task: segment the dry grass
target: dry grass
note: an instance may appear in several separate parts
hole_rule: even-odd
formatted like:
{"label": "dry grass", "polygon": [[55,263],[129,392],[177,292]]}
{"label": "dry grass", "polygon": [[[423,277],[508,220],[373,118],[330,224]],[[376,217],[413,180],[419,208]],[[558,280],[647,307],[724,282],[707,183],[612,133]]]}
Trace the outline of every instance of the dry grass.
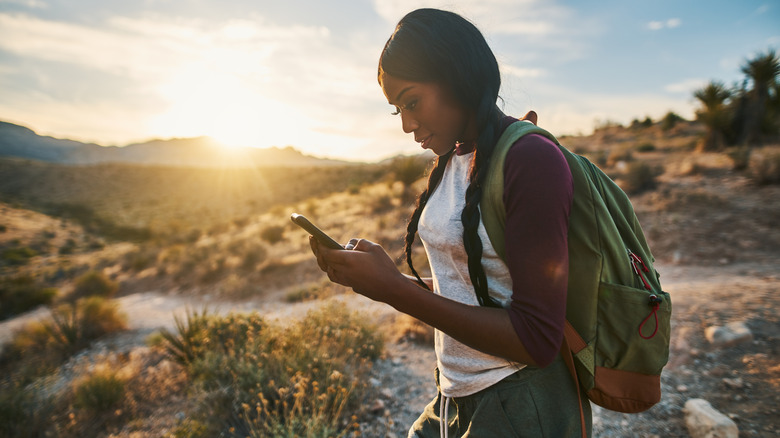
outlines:
{"label": "dry grass", "polygon": [[[235,300],[315,301],[348,291],[326,281],[309,252],[307,234],[289,221],[290,213],[301,212],[340,242],[363,236],[383,245],[405,273],[405,261],[400,259],[406,222],[413,206],[411,194],[421,191],[424,180],[399,179],[406,167],[395,170],[368,165],[355,179],[343,181],[343,173],[320,173],[303,178],[302,174],[263,174],[266,190],[254,190],[248,174],[229,177],[210,171],[198,176],[194,170],[166,170],[109,166],[83,171],[84,175],[36,164],[13,171],[43,179],[43,187],[50,187],[49,177],[70,181],[72,193],[59,186],[50,201],[83,203],[110,223],[152,230],[165,238],[119,241],[97,234],[100,230],[67,218],[57,218],[1,203],[0,248],[29,248],[35,252],[21,264],[0,266],[3,281],[25,277],[41,288],[58,288],[64,296],[78,289],[77,277],[90,272],[118,286],[116,296],[151,290],[171,290]],[[61,354],[51,347],[56,324],[31,328],[10,351],[39,352],[18,363],[3,355],[0,389],[0,436],[29,436],[54,431],[62,436],[86,436],[113,433],[126,437],[134,431],[153,436],[165,427],[181,436],[206,435],[218,430],[230,435],[229,426],[211,424],[203,413],[230,406],[218,419],[243,424],[241,432],[263,436],[282,426],[302,431],[322,426],[321,433],[335,435],[352,430],[350,414],[359,410],[338,407],[346,399],[333,396],[326,390],[334,385],[352,397],[358,390],[331,373],[312,378],[306,367],[315,363],[314,358],[300,356],[295,369],[270,383],[266,376],[256,376],[258,360],[225,356],[202,357],[195,370],[176,364],[157,349],[146,350],[142,358],[124,354],[109,355],[97,366],[69,367],[88,342]],[[772,254],[778,243],[771,214],[758,215],[745,190],[732,199],[721,192],[727,183],[739,188],[742,180],[777,182],[777,147],[751,150],[749,165],[742,172],[728,153],[692,153],[698,127],[682,121],[665,131],[656,126],[634,130],[609,126],[588,138],[562,138],[563,145],[587,155],[624,184],[634,177],[641,191],[632,197],[657,257],[689,263],[709,263],[737,259],[747,253]],[[390,326],[389,340],[432,345],[432,328],[401,315]],[[204,384],[205,375],[228,379],[220,370],[228,369],[246,380],[221,380],[227,387],[248,392],[245,382],[267,382],[262,398],[241,401]],[[69,390],[46,398],[29,388],[31,383],[50,388],[50,380],[65,369],[71,370]],[[29,204],[42,206],[46,199],[40,187],[27,187],[10,194]],[[278,334],[277,342],[303,345],[322,334],[301,329],[299,334]],[[423,247],[417,244],[413,259],[422,276],[429,275]],[[698,250],[703,235],[718,236],[718,251]],[[117,399],[115,404],[74,400],[80,390],[96,400]],[[741,231],[759,229],[766,238],[754,242]],[[184,411],[192,414],[192,422],[176,422],[175,414]],[[60,321],[65,329],[75,313],[63,311]],[[217,181],[225,179],[222,188],[204,188],[208,181]],[[303,179],[288,189],[280,187],[293,177]],[[96,181],[119,191],[110,197]],[[118,178],[125,186],[118,188],[107,179]],[[328,351],[342,348],[329,339]],[[220,340],[239,342],[235,333]],[[269,193],[267,187],[279,185],[280,192]],[[271,413],[282,413],[276,420],[266,421]],[[315,421],[305,425],[303,412]],[[125,390],[111,393],[122,381]],[[0,192],[9,188],[4,178]],[[655,188],[642,182],[650,178]],[[185,387],[197,388],[187,395]],[[102,411],[94,407],[113,405]],[[105,374],[94,374],[101,366]],[[321,327],[333,324],[320,320]]]}

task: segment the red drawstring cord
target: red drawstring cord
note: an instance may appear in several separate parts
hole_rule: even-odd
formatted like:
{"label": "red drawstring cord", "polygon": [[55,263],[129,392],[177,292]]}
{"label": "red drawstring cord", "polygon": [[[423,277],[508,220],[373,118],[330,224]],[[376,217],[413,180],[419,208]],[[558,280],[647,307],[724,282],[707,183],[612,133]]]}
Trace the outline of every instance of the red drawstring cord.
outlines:
{"label": "red drawstring cord", "polygon": [[[660,306],[660,304],[663,300],[654,295],[650,295],[650,305],[652,309],[650,313],[641,323],[638,330],[640,336],[644,339],[650,339],[654,337],[658,330],[658,317],[657,312]],[[653,290],[641,272],[649,272],[649,269],[644,262],[639,256],[628,250],[630,262],[635,273],[642,281],[645,287],[649,291]],[[642,328],[652,315],[655,320],[655,328],[652,334],[648,336],[643,335]]]}
{"label": "red drawstring cord", "polygon": [[[649,339],[653,338],[656,334],[658,330],[658,320],[657,311],[659,307],[662,300],[655,295],[650,295],[650,304],[652,307],[651,313],[643,320],[639,327],[639,335],[644,339]],[[655,328],[652,334],[648,336],[643,335],[642,328],[651,316],[655,316]]]}
{"label": "red drawstring cord", "polygon": [[[642,271],[649,272],[649,269],[640,257],[635,254],[629,250],[628,252],[631,264],[633,269],[635,273],[642,281],[646,289],[652,291],[652,288],[644,277]],[[641,265],[641,270],[637,264]]]}

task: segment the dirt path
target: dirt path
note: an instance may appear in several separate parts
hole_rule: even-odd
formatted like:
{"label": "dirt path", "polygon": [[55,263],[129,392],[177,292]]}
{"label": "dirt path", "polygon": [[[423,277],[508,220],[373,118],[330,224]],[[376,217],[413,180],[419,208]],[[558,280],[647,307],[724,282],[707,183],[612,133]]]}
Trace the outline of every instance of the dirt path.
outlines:
{"label": "dirt path", "polygon": [[[715,408],[735,419],[743,436],[769,437],[780,434],[778,407],[780,400],[780,319],[775,312],[780,306],[780,271],[775,266],[753,264],[716,267],[658,266],[664,286],[673,298],[673,335],[670,362],[663,375],[664,392],[662,402],[647,412],[637,415],[626,415],[594,409],[594,435],[601,437],[646,436],[686,436],[682,408],[689,398],[703,398],[709,400]],[[381,396],[376,402],[377,421],[371,427],[374,436],[404,436],[405,430],[435,393],[431,377],[436,358],[431,348],[410,344],[388,344],[386,357],[377,363],[372,381],[379,388]],[[188,310],[210,309],[219,313],[257,311],[269,319],[283,321],[303,316],[310,309],[319,305],[318,301],[290,304],[279,300],[271,301],[219,302],[207,296],[193,297],[150,291],[117,298],[127,316],[131,332],[121,342],[128,349],[143,345],[144,338],[155,329],[174,326],[174,315],[184,316]],[[705,327],[724,324],[743,320],[754,333],[753,342],[722,350],[711,349],[704,337]],[[390,321],[395,311],[390,307],[350,293],[329,298],[361,312],[376,321]],[[15,329],[30,321],[48,316],[47,310],[37,310],[0,324],[0,342],[7,343]]]}

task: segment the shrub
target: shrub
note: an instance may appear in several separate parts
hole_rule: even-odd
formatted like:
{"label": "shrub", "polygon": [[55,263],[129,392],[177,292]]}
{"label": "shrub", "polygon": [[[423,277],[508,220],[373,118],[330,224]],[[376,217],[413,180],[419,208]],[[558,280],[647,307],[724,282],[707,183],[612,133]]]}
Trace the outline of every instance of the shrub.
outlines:
{"label": "shrub", "polygon": [[267,251],[265,247],[261,245],[257,244],[253,245],[247,249],[243,256],[241,264],[241,269],[246,272],[252,271],[256,268],[258,264],[262,263],[267,257]]}
{"label": "shrub", "polygon": [[621,187],[627,194],[634,194],[655,188],[655,173],[651,166],[644,162],[637,161],[635,162],[629,163],[626,173],[622,176],[621,180],[623,183]]}
{"label": "shrub", "polygon": [[90,271],[78,277],[75,281],[75,286],[69,297],[71,301],[90,296],[98,296],[108,298],[112,297],[118,289],[119,285],[114,281],[110,279],[101,272],[94,271]]}
{"label": "shrub", "polygon": [[674,112],[668,111],[661,121],[661,127],[663,131],[667,131],[673,128],[679,122],[685,119]]}
{"label": "shrub", "polygon": [[126,316],[119,312],[117,304],[109,302],[101,297],[93,296],[79,300],[75,303],[62,304],[51,311],[51,320],[29,326],[18,335],[14,342],[18,350],[25,351],[35,351],[52,347],[60,351],[71,353],[86,346],[91,341],[109,333],[126,329]]}
{"label": "shrub", "polygon": [[270,326],[257,314],[211,315],[206,309],[200,313],[188,312],[185,319],[176,319],[176,332],[162,331],[168,353],[173,359],[185,365],[199,391],[197,411],[186,422],[182,423],[176,433],[200,436],[212,436],[233,433],[252,436],[338,436],[348,429],[350,414],[361,411],[367,389],[366,382],[371,363],[381,354],[382,339],[368,322],[334,304],[309,312],[302,320],[283,326]]}
{"label": "shrub", "polygon": [[652,143],[646,142],[637,146],[636,149],[637,152],[651,152],[656,150],[656,146]]}
{"label": "shrub", "polygon": [[393,201],[392,197],[388,194],[381,194],[371,199],[370,204],[370,208],[373,213],[382,213],[390,210],[394,208]]}
{"label": "shrub", "polygon": [[50,425],[47,416],[53,408],[52,398],[37,397],[33,391],[18,382],[2,382],[0,386],[0,436],[7,437],[20,437],[51,436],[47,430]]}
{"label": "shrub", "polygon": [[41,305],[47,305],[51,303],[58,293],[57,289],[41,287],[37,284],[34,278],[28,275],[22,275],[20,276],[4,279],[0,284],[0,320],[8,318],[34,308]]}
{"label": "shrub", "polygon": [[79,380],[74,383],[74,404],[77,408],[86,409],[97,412],[104,412],[113,408],[119,404],[123,399],[125,394],[125,381],[117,376],[116,372],[110,369],[101,369]]}
{"label": "shrub", "polygon": [[428,160],[422,159],[418,156],[407,156],[397,158],[391,161],[388,167],[391,173],[393,180],[401,182],[406,187],[408,187],[424,176],[429,162]]}
{"label": "shrub", "polygon": [[760,185],[775,184],[780,184],[780,149],[766,149],[759,151],[754,151],[750,160],[749,167],[750,175],[754,182]]}
{"label": "shrub", "polygon": [[30,323],[15,333],[9,345],[4,349],[0,363],[8,370],[12,370],[13,378],[21,382],[26,382],[51,372],[72,354],[85,347],[93,340],[106,334],[127,328],[124,314],[119,313],[115,304],[106,302],[102,297],[92,297],[73,303],[63,304],[52,310],[49,319]]}
{"label": "shrub", "polygon": [[153,265],[156,261],[157,253],[152,249],[148,250],[138,249],[130,252],[125,255],[125,268],[128,268],[134,271],[141,271]]}
{"label": "shrub", "polygon": [[3,262],[8,265],[23,265],[27,263],[29,259],[37,255],[36,251],[26,246],[22,247],[16,247],[4,249],[1,256]]}
{"label": "shrub", "polygon": [[727,155],[731,160],[733,164],[733,169],[739,171],[747,169],[749,165],[751,152],[751,148],[746,146],[744,146],[731,148],[727,153]]}
{"label": "shrub", "polygon": [[262,239],[272,244],[280,242],[283,238],[285,227],[278,225],[272,225],[266,227],[261,231],[260,236]]}
{"label": "shrub", "polygon": [[628,162],[632,161],[633,157],[632,151],[628,148],[622,147],[624,148],[615,148],[609,152],[606,161],[606,165],[610,167],[614,166],[621,161]]}
{"label": "shrub", "polygon": [[70,238],[66,240],[65,244],[59,248],[59,253],[63,255],[66,255],[74,253],[75,249],[76,249],[77,245],[74,239]]}

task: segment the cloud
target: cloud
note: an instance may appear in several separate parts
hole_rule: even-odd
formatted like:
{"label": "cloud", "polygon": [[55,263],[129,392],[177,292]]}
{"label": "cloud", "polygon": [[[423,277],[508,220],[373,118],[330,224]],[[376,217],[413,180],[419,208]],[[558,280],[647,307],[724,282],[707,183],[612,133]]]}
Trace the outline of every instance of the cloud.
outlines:
{"label": "cloud", "polygon": [[[88,120],[92,119],[91,139],[105,135],[100,116],[94,110],[97,101],[116,105],[116,112],[130,111],[127,95],[141,95],[158,106],[133,120],[138,130],[132,136],[155,135],[184,136],[210,134],[202,131],[212,124],[224,132],[242,124],[255,126],[258,136],[266,130],[265,140],[280,143],[285,133],[290,143],[307,138],[303,134],[314,125],[338,120],[337,116],[361,118],[354,100],[370,92],[382,98],[375,80],[375,50],[368,52],[360,47],[361,43],[333,44],[330,31],[326,26],[275,25],[259,17],[221,21],[192,20],[177,18],[149,18],[111,17],[93,27],[38,18],[23,14],[0,13],[0,27],[3,31],[0,48],[26,61],[17,65],[3,64],[0,74],[5,77],[38,75],[48,81],[50,90],[61,88],[90,90],[72,101],[59,100],[55,106],[51,95],[40,101],[39,113],[26,112],[33,115],[28,123],[44,119],[48,125],[56,112],[67,126],[67,119],[87,132]],[[17,108],[41,93],[40,89],[28,89],[29,95],[14,93],[15,104],[6,96],[6,104]],[[71,84],[52,69],[52,62],[69,68]],[[104,142],[123,142],[128,129],[117,130],[117,135],[102,138]],[[110,82],[116,87],[101,86],[102,96],[90,94],[101,81]],[[75,121],[77,112],[88,115]],[[280,102],[296,107],[292,111]],[[312,126],[302,126],[308,120]]]}
{"label": "cloud", "polygon": [[513,66],[511,65],[503,64],[500,66],[502,74],[515,76],[519,78],[536,78],[541,76],[544,74],[544,70],[539,68],[526,68]]}
{"label": "cloud", "polygon": [[671,18],[664,21],[652,21],[647,24],[647,28],[651,30],[661,30],[665,28],[671,29],[679,27],[683,24],[680,18]]}
{"label": "cloud", "polygon": [[5,4],[16,5],[25,7],[33,9],[45,9],[49,7],[45,2],[38,0],[0,0],[0,5]]}
{"label": "cloud", "polygon": [[683,93],[691,96],[694,91],[705,86],[710,80],[698,78],[693,78],[680,81],[675,83],[669,84],[664,87],[664,90],[671,93]]}
{"label": "cloud", "polygon": [[455,3],[447,0],[438,0],[423,2],[416,0],[398,0],[394,1],[374,0],[374,6],[377,13],[389,23],[395,24],[407,13],[421,7],[426,7],[450,10],[459,14],[474,22],[484,33],[511,35],[530,35],[543,36],[555,33],[561,21],[562,16],[568,13],[567,9],[548,2],[537,0],[472,0]]}

